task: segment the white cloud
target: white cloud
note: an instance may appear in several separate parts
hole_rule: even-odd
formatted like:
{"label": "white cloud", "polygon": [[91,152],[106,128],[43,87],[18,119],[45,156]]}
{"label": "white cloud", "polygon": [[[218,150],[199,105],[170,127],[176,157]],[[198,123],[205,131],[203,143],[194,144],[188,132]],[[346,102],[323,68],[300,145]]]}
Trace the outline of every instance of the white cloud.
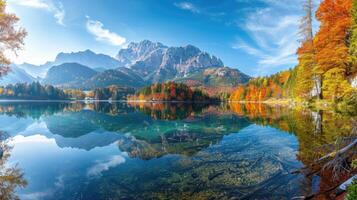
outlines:
{"label": "white cloud", "polygon": [[263,57],[264,55],[260,50],[248,44],[242,40],[240,40],[234,44],[232,48],[235,49],[241,49],[248,53],[249,54],[255,56]]}
{"label": "white cloud", "polygon": [[174,5],[179,8],[183,10],[185,10],[189,11],[193,13],[200,13],[200,10],[195,6],[191,3],[187,2],[181,2],[179,3],[175,3]]}
{"label": "white cloud", "polygon": [[[292,67],[297,63],[296,51],[299,46],[298,37],[298,29],[300,20],[300,16],[298,15],[288,13],[282,14],[277,8],[271,7],[267,7],[258,10],[248,15],[244,23],[240,27],[245,30],[250,39],[249,43],[238,38],[236,42],[231,48],[242,50],[258,59],[258,65],[256,69],[256,76],[269,74],[273,72],[278,71],[283,67],[287,68]],[[270,2],[270,0],[265,1]]]}
{"label": "white cloud", "polygon": [[13,2],[19,5],[24,6],[36,8],[43,9],[49,9],[49,5],[43,0],[13,0],[15,1],[11,1],[9,2]]}
{"label": "white cloud", "polygon": [[96,40],[108,43],[108,44],[116,46],[124,46],[126,42],[126,38],[123,37],[109,30],[104,28],[104,26],[100,21],[92,20],[87,16],[87,20],[86,27],[89,33],[90,33],[95,36]]}
{"label": "white cloud", "polygon": [[113,167],[115,167],[125,162],[126,160],[124,156],[122,155],[114,155],[116,156],[112,156],[108,161],[100,162],[99,162],[90,168],[88,169],[87,174],[89,176],[100,176],[102,172],[106,171]]}
{"label": "white cloud", "polygon": [[65,10],[63,8],[63,4],[61,3],[60,2],[58,7],[53,7],[54,16],[57,20],[57,23],[64,26]]}
{"label": "white cloud", "polygon": [[51,13],[54,17],[56,19],[57,23],[63,26],[65,25],[64,23],[65,11],[61,2],[56,3],[55,4],[53,0],[13,0],[8,2],[11,4],[15,4],[21,6],[23,6],[36,9],[41,9]]}

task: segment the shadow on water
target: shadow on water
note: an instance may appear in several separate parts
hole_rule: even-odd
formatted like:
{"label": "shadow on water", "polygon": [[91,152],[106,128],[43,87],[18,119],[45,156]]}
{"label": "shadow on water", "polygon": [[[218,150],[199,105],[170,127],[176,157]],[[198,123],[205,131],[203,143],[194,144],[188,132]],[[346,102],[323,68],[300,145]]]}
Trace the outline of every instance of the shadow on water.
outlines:
{"label": "shadow on water", "polygon": [[[282,107],[271,107],[260,104],[222,104],[218,105],[198,104],[139,103],[135,104],[98,102],[86,104],[82,102],[60,103],[21,102],[13,103],[1,102],[0,107],[0,128],[6,128],[10,137],[15,137],[20,132],[25,135],[38,134],[38,130],[31,132],[29,127],[40,124],[45,137],[54,139],[60,151],[82,149],[88,152],[100,151],[99,147],[105,147],[115,143],[118,153],[125,153],[126,157],[124,164],[105,168],[100,176],[75,180],[67,180],[66,187],[62,187],[60,191],[53,192],[53,199],[183,199],[288,199],[298,196],[305,196],[318,191],[323,191],[346,177],[331,179],[331,174],[312,173],[314,161],[337,148],[349,137],[354,137],[351,133],[356,118],[329,111],[320,111],[316,112],[306,109]],[[6,123],[15,123],[23,129],[5,127]],[[311,172],[291,173],[305,166]],[[24,187],[26,182],[19,181],[17,186]],[[75,171],[79,176],[80,172]]]}

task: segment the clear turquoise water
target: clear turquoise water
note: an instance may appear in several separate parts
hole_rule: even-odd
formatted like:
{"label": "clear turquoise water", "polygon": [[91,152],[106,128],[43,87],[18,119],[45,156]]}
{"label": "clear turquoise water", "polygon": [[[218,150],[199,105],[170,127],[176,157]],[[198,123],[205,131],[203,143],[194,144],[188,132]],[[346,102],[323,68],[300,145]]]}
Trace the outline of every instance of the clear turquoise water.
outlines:
{"label": "clear turquoise water", "polygon": [[24,176],[16,178],[27,181],[27,185],[23,187],[16,187],[8,192],[23,199],[99,199],[276,199],[290,199],[296,196],[306,195],[318,188],[319,177],[308,178],[300,174],[292,174],[291,172],[303,166],[304,159],[298,159],[297,155],[303,153],[299,134],[277,128],[276,123],[266,124],[254,118],[234,112],[222,106],[209,106],[203,105],[193,109],[191,105],[173,105],[162,110],[134,107],[122,103],[118,104],[101,103],[97,105],[78,103],[0,103],[0,131],[8,137],[1,143],[11,148],[6,152],[10,155],[1,166],[1,169],[12,168],[18,169]]}

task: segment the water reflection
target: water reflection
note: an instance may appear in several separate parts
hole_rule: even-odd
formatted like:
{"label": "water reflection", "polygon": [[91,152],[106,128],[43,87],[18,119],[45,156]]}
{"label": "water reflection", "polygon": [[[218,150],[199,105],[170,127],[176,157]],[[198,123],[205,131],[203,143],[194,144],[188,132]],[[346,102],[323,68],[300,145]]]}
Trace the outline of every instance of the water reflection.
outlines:
{"label": "water reflection", "polygon": [[[241,116],[248,116],[251,121],[259,125],[274,127],[286,131],[295,135],[298,141],[299,145],[296,158],[308,167],[303,172],[305,176],[306,189],[313,189],[316,191],[329,191],[337,185],[353,174],[356,174],[356,171],[349,168],[348,163],[351,163],[355,156],[355,151],[348,155],[340,161],[342,163],[334,163],[328,169],[326,165],[320,164],[317,165],[317,160],[326,155],[341,149],[349,144],[357,138],[357,132],[353,131],[356,127],[357,117],[331,111],[332,110],[320,111],[314,111],[304,108],[298,108],[290,109],[287,107],[269,107],[257,104],[245,104],[247,105],[231,104],[231,109]],[[331,198],[330,193],[319,194],[318,198]],[[338,165],[343,165],[339,171],[335,171]]]}
{"label": "water reflection", "polygon": [[[227,199],[231,198],[246,199],[256,199],[269,198],[288,199],[296,196],[307,195],[331,187],[341,180],[332,180],[330,174],[314,173],[313,161],[347,143],[347,138],[355,137],[352,130],[355,117],[327,111],[313,111],[306,109],[282,107],[270,107],[260,104],[235,104],[225,105],[187,104],[152,104],[99,103],[88,104],[81,102],[16,103],[0,103],[0,130],[6,131],[13,140],[14,150],[9,159],[11,163],[17,161],[25,173],[25,178],[29,184],[27,188],[19,189],[17,193],[23,199],[29,199],[35,195],[38,199],[177,199]],[[304,173],[291,173],[305,166],[311,171]],[[18,182],[14,187],[24,187],[26,182]]]}
{"label": "water reflection", "polygon": [[144,102],[129,102],[129,104],[144,113],[151,116],[151,118],[158,120],[172,120],[185,119],[191,116],[192,118],[196,115],[200,113],[206,108],[210,106],[209,104],[201,103],[191,104],[193,103],[170,103],[172,104],[164,103],[160,103],[150,102],[152,103]]}
{"label": "water reflection", "polygon": [[24,176],[23,172],[19,169],[17,165],[13,166],[9,166],[8,162],[7,164],[9,158],[11,154],[11,146],[8,145],[6,141],[7,139],[7,134],[3,132],[0,131],[0,195],[1,199],[5,200],[9,200],[18,199],[18,197],[15,192],[17,188],[22,188],[26,187],[27,183],[23,176]]}
{"label": "water reflection", "polygon": [[[275,127],[279,129],[296,135],[299,142],[299,147],[298,158],[306,164],[315,160],[330,152],[336,147],[332,146],[338,140],[342,138],[351,137],[355,136],[352,130],[357,119],[357,117],[329,111],[312,111],[308,109],[299,108],[291,109],[287,107],[270,107],[259,104],[248,104],[244,105],[240,104],[231,104],[231,109],[240,116],[247,116],[249,120],[259,125]],[[344,146],[342,142],[337,144]],[[330,147],[326,148],[327,143]]]}

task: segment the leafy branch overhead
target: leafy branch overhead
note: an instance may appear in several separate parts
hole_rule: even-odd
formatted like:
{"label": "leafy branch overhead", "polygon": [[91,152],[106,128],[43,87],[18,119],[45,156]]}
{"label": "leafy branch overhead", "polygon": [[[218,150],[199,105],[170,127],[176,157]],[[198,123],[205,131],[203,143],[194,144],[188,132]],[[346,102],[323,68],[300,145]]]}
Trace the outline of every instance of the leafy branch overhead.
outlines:
{"label": "leafy branch overhead", "polygon": [[6,12],[6,1],[4,0],[0,0],[0,76],[4,75],[10,69],[6,66],[10,64],[10,60],[9,59],[6,55],[6,53],[13,53],[17,56],[17,52],[21,49],[24,44],[24,38],[26,37],[27,33],[23,28],[19,28],[15,25],[18,23],[19,19],[15,14],[11,14]]}

